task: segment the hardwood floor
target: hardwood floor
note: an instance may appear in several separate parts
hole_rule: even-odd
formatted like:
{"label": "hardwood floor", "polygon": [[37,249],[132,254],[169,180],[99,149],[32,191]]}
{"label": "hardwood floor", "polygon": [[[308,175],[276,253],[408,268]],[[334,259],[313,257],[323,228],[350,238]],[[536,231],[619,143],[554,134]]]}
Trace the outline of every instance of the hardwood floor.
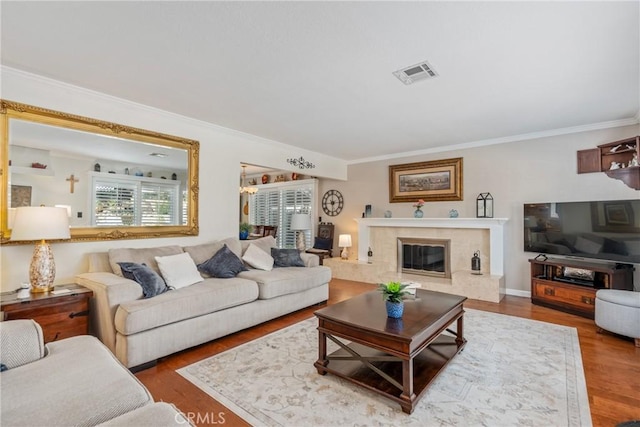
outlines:
{"label": "hardwood floor", "polygon": [[[640,348],[635,347],[632,340],[606,333],[598,334],[592,320],[531,304],[528,298],[507,296],[498,304],[467,299],[465,307],[553,323],[577,328],[579,337],[593,426],[614,426],[623,421],[640,420]],[[173,403],[199,426],[213,425],[246,426],[244,421],[175,372],[175,370],[303,320],[312,316],[319,306],[314,306],[194,348],[161,359],[156,366],[137,373],[137,377],[150,390],[156,401],[164,401]],[[329,305],[373,289],[376,285],[337,279],[330,283]]]}

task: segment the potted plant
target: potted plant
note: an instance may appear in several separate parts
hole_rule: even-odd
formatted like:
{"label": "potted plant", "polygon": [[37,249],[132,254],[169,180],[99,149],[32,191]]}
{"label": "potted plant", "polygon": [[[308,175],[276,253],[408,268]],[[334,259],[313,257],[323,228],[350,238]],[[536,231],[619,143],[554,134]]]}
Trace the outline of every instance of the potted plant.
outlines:
{"label": "potted plant", "polygon": [[383,299],[385,302],[388,317],[395,318],[401,318],[403,314],[404,304],[403,300],[405,295],[410,293],[404,289],[409,285],[391,281],[385,284],[379,284],[379,288],[382,293]]}
{"label": "potted plant", "polygon": [[253,226],[248,223],[244,222],[239,224],[239,236],[241,240],[245,240],[249,237],[249,233],[253,227]]}

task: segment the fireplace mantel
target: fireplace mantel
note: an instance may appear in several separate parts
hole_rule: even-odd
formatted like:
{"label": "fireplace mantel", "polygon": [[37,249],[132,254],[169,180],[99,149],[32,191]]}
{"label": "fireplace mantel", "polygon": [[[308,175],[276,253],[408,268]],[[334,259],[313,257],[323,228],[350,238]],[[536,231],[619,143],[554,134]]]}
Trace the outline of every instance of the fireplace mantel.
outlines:
{"label": "fireplace mantel", "polygon": [[358,224],[358,260],[366,262],[368,249],[370,245],[370,227],[402,227],[435,228],[480,229],[488,229],[490,236],[490,274],[502,276],[504,273],[504,226],[509,218],[356,218],[354,219]]}

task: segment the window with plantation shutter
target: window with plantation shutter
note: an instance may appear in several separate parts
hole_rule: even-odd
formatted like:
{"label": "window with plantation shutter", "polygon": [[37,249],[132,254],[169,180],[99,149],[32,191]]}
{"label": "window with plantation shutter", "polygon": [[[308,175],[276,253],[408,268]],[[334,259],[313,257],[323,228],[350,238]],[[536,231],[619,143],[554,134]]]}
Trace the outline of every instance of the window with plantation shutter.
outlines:
{"label": "window with plantation shutter", "polygon": [[135,211],[137,189],[135,185],[119,182],[113,182],[98,180],[94,182],[94,199],[93,203],[94,211],[94,219],[91,225],[102,226],[130,226],[136,224]]}
{"label": "window with plantation shutter", "polygon": [[184,199],[180,195],[180,183],[176,181],[165,182],[148,178],[130,177],[111,177],[97,174],[92,177],[92,211],[91,224],[97,226],[143,226],[166,225],[177,225],[181,224],[180,216]]}
{"label": "window with plantation shutter", "polygon": [[[277,241],[278,247],[287,248],[296,248],[296,232],[290,229],[291,216],[295,213],[309,213],[314,219],[316,215],[315,196],[317,189],[317,180],[304,180],[262,185],[258,185],[260,191],[249,196],[249,222],[253,225],[263,225],[278,226]],[[315,230],[305,230],[305,236],[308,248],[313,245],[312,237]]]}
{"label": "window with plantation shutter", "polygon": [[154,184],[141,182],[141,225],[176,225],[179,223],[178,194],[178,189],[174,184],[173,186],[158,184]]}

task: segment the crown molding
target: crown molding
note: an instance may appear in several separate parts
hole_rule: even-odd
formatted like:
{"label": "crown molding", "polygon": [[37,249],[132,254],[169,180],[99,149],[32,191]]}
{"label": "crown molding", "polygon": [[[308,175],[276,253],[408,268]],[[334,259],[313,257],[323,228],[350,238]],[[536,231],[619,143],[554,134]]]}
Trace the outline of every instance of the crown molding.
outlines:
{"label": "crown molding", "polygon": [[420,150],[406,152],[396,153],[388,155],[364,158],[347,161],[348,165],[388,160],[407,157],[438,153],[502,144],[556,136],[612,128],[640,124],[640,111],[635,117],[631,118],[563,128],[497,138],[481,140]]}

